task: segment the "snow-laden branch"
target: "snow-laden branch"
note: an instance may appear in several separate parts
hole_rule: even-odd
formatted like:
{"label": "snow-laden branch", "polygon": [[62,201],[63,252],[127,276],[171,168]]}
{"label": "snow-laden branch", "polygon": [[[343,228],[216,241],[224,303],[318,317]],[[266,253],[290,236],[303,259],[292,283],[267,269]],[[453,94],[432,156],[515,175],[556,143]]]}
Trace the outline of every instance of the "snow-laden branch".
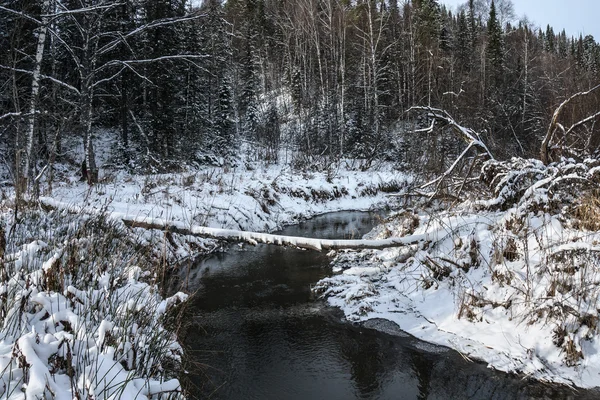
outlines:
{"label": "snow-laden branch", "polygon": [[167,18],[154,21],[139,27],[108,43],[99,49],[96,54],[101,55],[105,54],[113,49],[126,39],[141,33],[146,30],[154,28],[197,19],[203,16],[203,14],[193,14],[188,16],[180,17]]}
{"label": "snow-laden branch", "polygon": [[420,129],[416,129],[415,128],[414,133],[428,133],[432,132],[435,126],[435,121],[436,120],[432,119],[430,126],[425,128]]}
{"label": "snow-laden branch", "polygon": [[[445,124],[450,126],[467,144],[467,146],[444,173],[432,180],[420,186],[420,190],[436,184],[436,188],[429,196],[432,198],[437,195],[443,182],[456,171],[455,170],[465,158],[472,149],[477,148],[480,155],[482,154],[493,160],[494,158],[492,154],[480,137],[478,133],[471,129],[462,126],[455,121],[445,110],[429,107],[416,106],[411,108],[406,112],[419,112],[431,119],[431,125],[426,128],[413,131],[416,132],[429,132],[433,131],[436,121],[440,121]],[[471,165],[466,178],[463,180],[460,191],[465,184],[469,174],[471,173],[472,167]]]}
{"label": "snow-laden branch", "polygon": [[102,84],[113,80],[123,73],[125,69],[129,70],[141,79],[152,85],[156,85],[150,79],[136,70],[134,66],[137,65],[151,64],[155,62],[174,60],[182,60],[192,64],[198,68],[206,71],[205,69],[191,60],[205,58],[208,56],[195,54],[183,54],[179,55],[167,55],[149,59],[131,60],[113,60],[102,65],[93,72],[96,74],[110,67],[122,65],[121,69],[112,75],[103,79],[96,81],[90,86],[94,88]]}
{"label": "snow-laden branch", "polygon": [[473,143],[470,143],[461,154],[454,162],[442,175],[431,181],[424,184],[419,189],[423,189],[432,185],[440,182],[450,175],[458,165],[459,163],[471,149],[474,145]]}
{"label": "snow-laden branch", "polygon": [[26,13],[8,8],[1,5],[0,6],[0,11],[3,11],[20,17],[26,19],[39,25],[43,24],[42,23],[41,21],[31,16]]}
{"label": "snow-laden branch", "polygon": [[[75,87],[69,84],[47,75],[39,74],[39,78],[49,80],[65,88],[70,90],[79,95],[80,94],[79,90]],[[0,69],[4,69],[16,72],[28,74],[33,76],[34,72],[30,70],[21,69],[3,65],[0,65]]]}
{"label": "snow-laden branch", "polygon": [[20,112],[11,112],[1,115],[0,116],[0,120],[7,118],[13,117],[17,117],[22,115],[22,113]]}
{"label": "snow-laden branch", "polygon": [[84,7],[76,9],[68,9],[64,6],[62,6],[60,11],[53,13],[45,14],[42,16],[47,17],[52,19],[70,15],[84,14],[92,12],[104,11],[118,7],[123,5],[124,3],[117,2],[113,2],[110,4],[103,5],[101,4],[88,7]]}
{"label": "snow-laden branch", "polygon": [[565,100],[555,109],[549,126],[540,148],[540,158],[543,163],[547,164],[551,161],[549,151],[554,140],[557,129],[559,129],[563,132],[565,136],[575,128],[584,124],[595,118],[600,114],[596,113],[575,123],[565,130],[565,129],[558,121],[558,119],[565,107],[572,101],[577,98],[589,95],[599,89],[600,89],[600,84],[586,91],[576,93]]}
{"label": "snow-laden branch", "polygon": [[117,60],[113,60],[102,65],[95,70],[95,74],[109,67],[119,65],[126,66],[131,69],[131,65],[142,64],[150,64],[155,62],[175,60],[182,60],[189,61],[193,59],[201,59],[209,57],[205,55],[193,54],[180,54],[178,55],[167,55],[154,58],[147,59]]}
{"label": "snow-laden branch", "polygon": [[477,147],[484,151],[488,155],[490,159],[494,159],[492,154],[480,137],[478,133],[457,123],[445,110],[429,107],[415,106],[406,111],[408,113],[413,112],[420,112],[435,120],[440,120],[451,126],[467,143],[471,147]]}

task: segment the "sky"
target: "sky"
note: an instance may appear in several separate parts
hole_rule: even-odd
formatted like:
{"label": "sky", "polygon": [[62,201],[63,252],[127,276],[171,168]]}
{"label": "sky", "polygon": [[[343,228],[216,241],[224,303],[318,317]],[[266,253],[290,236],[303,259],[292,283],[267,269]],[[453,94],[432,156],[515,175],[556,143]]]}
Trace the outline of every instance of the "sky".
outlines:
{"label": "sky", "polygon": [[[529,21],[545,30],[548,23],[553,28],[555,33],[559,33],[564,28],[568,36],[578,36],[581,32],[584,36],[588,34],[593,35],[596,41],[600,41],[600,25],[597,20],[600,16],[600,0],[512,0],[517,20],[526,15]],[[466,0],[440,0],[439,4],[446,4],[450,9],[454,11],[458,5],[466,3]]]}

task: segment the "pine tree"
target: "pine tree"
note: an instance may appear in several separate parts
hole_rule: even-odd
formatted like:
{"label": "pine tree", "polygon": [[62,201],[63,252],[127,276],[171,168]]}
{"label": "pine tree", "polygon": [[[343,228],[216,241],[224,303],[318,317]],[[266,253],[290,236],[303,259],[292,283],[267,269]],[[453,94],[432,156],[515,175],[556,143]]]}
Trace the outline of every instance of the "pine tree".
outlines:
{"label": "pine tree", "polygon": [[461,11],[457,18],[457,29],[454,42],[455,53],[460,66],[465,71],[471,67],[472,49],[470,41],[470,32],[465,12]]}
{"label": "pine tree", "polygon": [[596,73],[598,65],[597,62],[597,58],[599,50],[598,45],[595,41],[592,35],[586,35],[583,40],[583,62],[585,66],[586,70]]}
{"label": "pine tree", "polygon": [[568,51],[569,47],[568,41],[565,30],[563,29],[559,35],[558,42],[558,53],[561,58],[566,59],[568,55]]}
{"label": "pine tree", "polygon": [[437,48],[440,36],[440,32],[442,28],[441,19],[441,11],[437,0],[419,0],[414,1],[415,15],[416,33],[417,39],[421,46],[425,49],[431,50]]}
{"label": "pine tree", "polygon": [[229,77],[230,72],[222,66],[231,64],[232,56],[228,30],[229,26],[225,20],[225,15],[223,6],[219,0],[208,0],[203,5],[201,9],[203,16],[197,23],[199,37],[197,45],[205,56],[201,64],[201,70],[194,71],[198,86],[199,109],[191,109],[190,113],[199,113],[200,123],[196,132],[203,132],[204,137],[200,141],[206,145],[203,151],[211,152],[218,156],[230,156],[233,148],[234,127],[232,121],[232,89]]}
{"label": "pine tree", "polygon": [[469,35],[469,42],[473,51],[474,51],[477,43],[478,37],[478,27],[476,21],[476,16],[474,0],[469,0],[468,7],[467,15],[467,19]]}
{"label": "pine tree", "polygon": [[[146,86],[145,106],[149,113],[149,137],[153,151],[164,157],[171,157],[175,155],[177,144],[180,138],[177,134],[183,131],[183,118],[180,112],[183,108],[182,93],[185,87],[185,70],[182,63],[168,59],[150,63],[145,69],[147,77],[151,83]],[[144,55],[150,59],[159,59],[165,55],[180,54],[185,40],[183,36],[184,30],[182,26],[177,24],[158,25],[147,32],[145,44]],[[166,18],[181,17],[185,12],[185,0],[146,0],[144,6],[146,23]]]}

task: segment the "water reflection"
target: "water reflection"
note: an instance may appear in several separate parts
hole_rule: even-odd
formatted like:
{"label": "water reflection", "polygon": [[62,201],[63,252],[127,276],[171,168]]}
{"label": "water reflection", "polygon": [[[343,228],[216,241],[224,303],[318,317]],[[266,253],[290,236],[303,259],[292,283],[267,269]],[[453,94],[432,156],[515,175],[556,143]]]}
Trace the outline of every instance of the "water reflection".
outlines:
{"label": "water reflection", "polygon": [[[198,388],[192,394],[194,398],[236,399],[528,399],[597,398],[594,393],[584,392],[574,396],[568,390],[552,388],[488,370],[484,365],[467,362],[458,354],[445,348],[425,344],[399,331],[390,322],[372,321],[366,324],[376,330],[343,322],[341,312],[314,300],[309,286],[331,273],[328,258],[320,253],[262,245],[254,247],[234,247],[227,253],[211,257],[198,265],[189,277],[188,284],[197,294],[194,304],[196,329],[187,336],[184,345],[193,350],[194,360],[206,366],[190,378]],[[361,234],[368,230],[377,217],[364,213],[339,213],[322,217],[285,230],[286,235],[338,238],[353,230]]]}

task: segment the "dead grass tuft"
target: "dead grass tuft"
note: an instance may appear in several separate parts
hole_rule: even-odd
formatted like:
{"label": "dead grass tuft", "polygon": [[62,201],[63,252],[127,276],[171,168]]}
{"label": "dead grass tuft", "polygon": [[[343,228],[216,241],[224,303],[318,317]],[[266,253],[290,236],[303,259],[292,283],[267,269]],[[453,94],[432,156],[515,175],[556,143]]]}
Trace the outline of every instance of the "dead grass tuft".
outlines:
{"label": "dead grass tuft", "polygon": [[580,229],[584,229],[590,231],[600,231],[600,190],[595,190],[585,194],[574,208],[573,213],[574,221],[573,223],[575,228]]}

